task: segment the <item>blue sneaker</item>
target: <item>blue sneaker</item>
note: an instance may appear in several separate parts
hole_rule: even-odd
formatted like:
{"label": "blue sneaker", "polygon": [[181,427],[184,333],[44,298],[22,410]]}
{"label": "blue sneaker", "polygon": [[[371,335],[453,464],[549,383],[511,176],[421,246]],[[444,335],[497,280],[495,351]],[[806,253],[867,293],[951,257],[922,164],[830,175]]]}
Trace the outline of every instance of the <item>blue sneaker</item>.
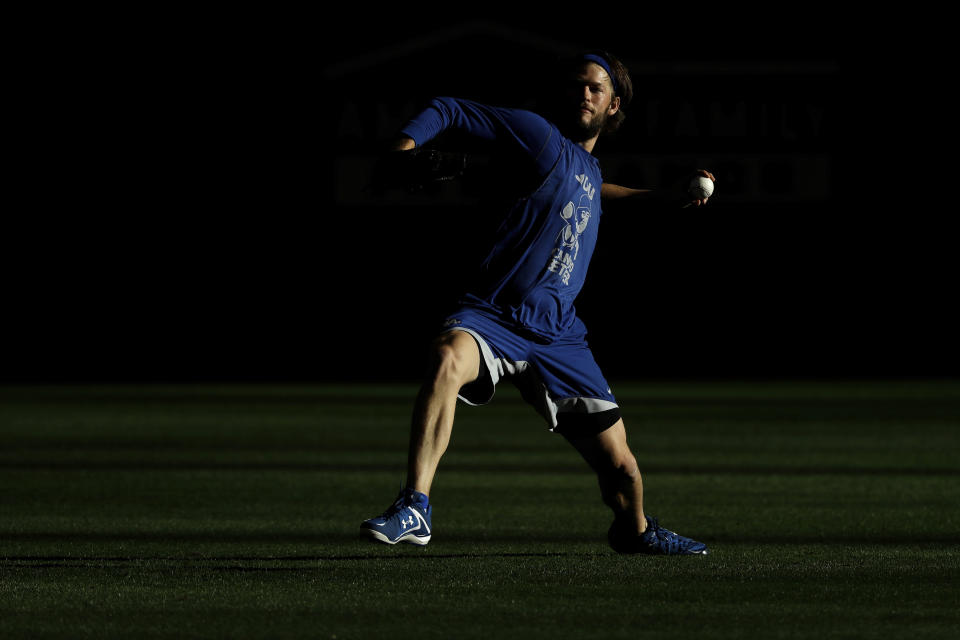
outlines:
{"label": "blue sneaker", "polygon": [[364,534],[373,539],[391,545],[402,542],[425,546],[431,540],[431,507],[425,494],[406,488],[400,494],[392,506],[379,516],[364,521],[360,526]]}
{"label": "blue sneaker", "polygon": [[659,555],[706,555],[708,552],[705,544],[679,535],[659,525],[657,518],[646,515],[647,528],[642,535],[629,534],[615,519],[608,532],[608,540],[611,547],[619,553],[628,554],[641,553]]}

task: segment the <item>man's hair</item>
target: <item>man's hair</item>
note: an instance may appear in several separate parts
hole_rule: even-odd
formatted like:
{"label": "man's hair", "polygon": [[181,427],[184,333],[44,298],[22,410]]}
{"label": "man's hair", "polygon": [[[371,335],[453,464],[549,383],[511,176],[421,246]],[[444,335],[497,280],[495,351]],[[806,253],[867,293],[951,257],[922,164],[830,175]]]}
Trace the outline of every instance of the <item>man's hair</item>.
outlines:
{"label": "man's hair", "polygon": [[602,133],[609,134],[613,133],[621,127],[626,117],[625,111],[633,98],[633,90],[631,77],[628,69],[620,60],[605,50],[590,50],[582,53],[571,62],[580,65],[590,61],[586,56],[597,56],[606,61],[614,87],[614,96],[620,98],[620,107],[617,113],[608,119]]}
{"label": "man's hair", "polygon": [[611,134],[619,129],[626,118],[626,109],[633,98],[633,88],[629,70],[618,58],[604,50],[587,50],[572,56],[559,59],[554,69],[555,75],[549,76],[549,80],[544,84],[541,101],[544,106],[544,111],[555,117],[563,118],[563,114],[555,112],[558,106],[550,97],[556,94],[557,88],[569,82],[570,75],[576,73],[586,64],[596,60],[593,56],[601,58],[609,69],[609,74],[614,85],[614,96],[620,97],[620,107],[617,113],[607,119],[601,134]]}

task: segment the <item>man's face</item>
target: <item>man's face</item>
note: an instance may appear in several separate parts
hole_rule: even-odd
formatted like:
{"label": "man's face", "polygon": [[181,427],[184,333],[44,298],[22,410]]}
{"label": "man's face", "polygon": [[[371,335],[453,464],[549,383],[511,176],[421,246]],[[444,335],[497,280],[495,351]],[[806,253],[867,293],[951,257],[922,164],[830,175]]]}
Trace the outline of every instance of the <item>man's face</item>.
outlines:
{"label": "man's face", "polygon": [[602,67],[594,63],[587,63],[572,75],[570,84],[566,94],[568,98],[567,107],[576,110],[572,122],[572,134],[581,140],[589,139],[599,134],[609,117],[616,113],[619,107],[619,98],[614,98],[612,82],[607,73]]}

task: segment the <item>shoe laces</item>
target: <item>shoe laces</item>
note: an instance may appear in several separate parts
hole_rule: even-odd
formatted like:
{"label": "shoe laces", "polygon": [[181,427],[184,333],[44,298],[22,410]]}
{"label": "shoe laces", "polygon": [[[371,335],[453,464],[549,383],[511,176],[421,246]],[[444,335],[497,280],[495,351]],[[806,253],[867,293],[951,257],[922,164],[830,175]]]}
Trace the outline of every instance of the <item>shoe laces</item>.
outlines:
{"label": "shoe laces", "polygon": [[666,545],[670,551],[676,551],[680,546],[680,536],[673,532],[660,526],[656,517],[648,517],[648,530],[650,535],[656,540],[657,546],[661,546]]}
{"label": "shoe laces", "polygon": [[393,504],[384,511],[381,515],[382,518],[390,518],[398,513],[407,506],[405,495],[401,492]]}

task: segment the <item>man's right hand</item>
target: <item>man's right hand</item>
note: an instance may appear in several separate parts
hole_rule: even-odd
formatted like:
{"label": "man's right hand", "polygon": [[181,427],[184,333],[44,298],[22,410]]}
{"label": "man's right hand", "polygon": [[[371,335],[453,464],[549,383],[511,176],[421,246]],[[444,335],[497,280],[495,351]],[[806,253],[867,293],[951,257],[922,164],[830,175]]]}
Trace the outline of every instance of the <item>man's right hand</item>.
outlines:
{"label": "man's right hand", "polygon": [[391,151],[404,151],[411,150],[416,148],[416,144],[413,139],[408,137],[402,136],[395,141],[391,147]]}
{"label": "man's right hand", "polygon": [[441,151],[416,147],[412,139],[408,139],[395,142],[393,148],[380,156],[374,171],[373,181],[375,190],[381,193],[389,189],[398,189],[413,193],[419,192],[429,185],[444,181],[452,180],[461,176],[466,168],[467,157],[465,153]]}

